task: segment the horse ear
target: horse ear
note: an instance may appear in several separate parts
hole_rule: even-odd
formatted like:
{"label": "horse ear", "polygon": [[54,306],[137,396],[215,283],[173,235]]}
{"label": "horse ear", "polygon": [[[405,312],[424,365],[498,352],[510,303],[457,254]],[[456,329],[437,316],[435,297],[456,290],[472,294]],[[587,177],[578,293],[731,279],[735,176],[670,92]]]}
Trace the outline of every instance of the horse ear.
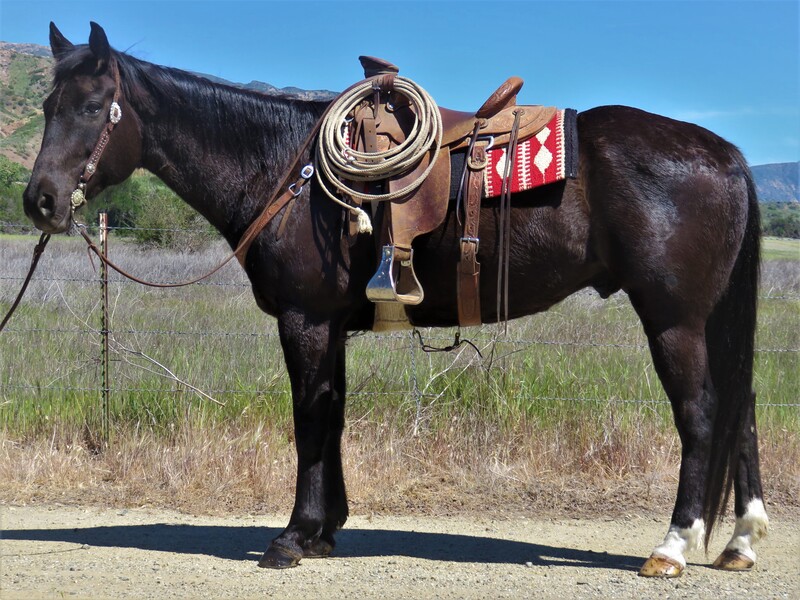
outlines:
{"label": "horse ear", "polygon": [[74,49],[74,45],[69,41],[63,35],[53,22],[50,22],[50,37],[49,35],[51,50],[56,60],[60,60],[67,53]]}
{"label": "horse ear", "polygon": [[96,73],[101,73],[107,68],[111,55],[110,46],[107,37],[103,29],[96,22],[90,22],[91,30],[89,40],[89,46],[97,61]]}

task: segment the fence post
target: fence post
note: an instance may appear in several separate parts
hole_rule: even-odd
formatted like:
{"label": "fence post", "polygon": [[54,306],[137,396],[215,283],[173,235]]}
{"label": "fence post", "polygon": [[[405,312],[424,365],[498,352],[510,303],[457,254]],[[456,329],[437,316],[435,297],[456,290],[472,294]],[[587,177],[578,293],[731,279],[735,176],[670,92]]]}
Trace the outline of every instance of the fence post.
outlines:
{"label": "fence post", "polygon": [[[103,438],[104,446],[108,448],[109,442],[110,404],[109,365],[109,333],[110,329],[108,299],[108,269],[104,261],[100,261],[102,294],[102,314],[101,331],[102,341],[101,348],[102,392],[103,424]],[[99,212],[99,221],[101,252],[104,258],[108,258],[108,221],[106,212]]]}
{"label": "fence post", "polygon": [[413,428],[413,436],[417,437],[421,423],[422,403],[422,395],[419,386],[417,376],[416,351],[416,345],[414,335],[414,329],[409,333],[410,347],[410,358],[413,388],[412,392],[415,405],[415,416]]}

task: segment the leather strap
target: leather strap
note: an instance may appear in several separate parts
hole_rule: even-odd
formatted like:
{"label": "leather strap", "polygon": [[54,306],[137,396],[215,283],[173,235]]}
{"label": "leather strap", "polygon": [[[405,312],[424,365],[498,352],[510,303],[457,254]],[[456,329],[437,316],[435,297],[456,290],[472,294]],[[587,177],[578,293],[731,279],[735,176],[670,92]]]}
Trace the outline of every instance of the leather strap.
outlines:
{"label": "leather strap", "polygon": [[511,181],[514,170],[517,148],[520,118],[524,111],[523,107],[514,111],[514,120],[509,139],[502,181],[500,201],[500,215],[498,265],[497,294],[497,322],[504,321],[506,334],[509,311],[509,281],[511,230]]}
{"label": "leather strap", "polygon": [[[157,284],[137,278],[126,272],[102,255],[100,251],[82,227],[78,228],[86,241],[90,251],[96,254],[100,260],[122,275],[138,283],[152,287],[165,288],[187,286],[205,279],[218,271],[235,257],[244,268],[247,253],[254,240],[274,217],[288,204],[299,195],[303,187],[311,177],[311,173],[304,173],[306,167],[300,168],[301,161],[318,134],[325,118],[334,104],[330,103],[327,107],[299,148],[297,153],[285,172],[286,174],[275,189],[270,197],[275,199],[266,205],[260,214],[251,224],[242,236],[237,246],[233,252],[209,272],[193,280],[178,283],[166,284]],[[288,185],[292,176],[296,177],[294,184]],[[345,93],[356,87],[351,86]]]}
{"label": "leather strap", "polygon": [[97,170],[97,166],[105,150],[110,138],[111,133],[121,118],[121,112],[114,113],[120,111],[119,104],[121,97],[121,87],[119,70],[116,61],[110,61],[110,68],[115,84],[115,89],[112,101],[109,118],[87,162],[80,177],[80,183],[87,184]]}
{"label": "leather strap", "polygon": [[[244,267],[247,253],[254,240],[266,226],[278,213],[283,208],[295,198],[299,195],[301,189],[308,179],[301,176],[263,210],[261,214],[254,220],[242,236],[237,247],[233,253],[236,257],[242,267]],[[292,169],[296,169],[296,162]]]}
{"label": "leather strap", "polygon": [[2,331],[19,305],[33,276],[39,261],[50,238],[50,234],[43,233],[34,249],[33,255],[29,271],[17,296],[7,313],[0,324],[0,331]]}
{"label": "leather strap", "polygon": [[467,178],[464,203],[465,211],[464,233],[460,243],[461,254],[458,269],[458,284],[457,293],[459,326],[481,325],[480,296],[480,265],[476,259],[479,248],[479,227],[480,205],[483,183],[483,173],[487,163],[486,147],[485,143],[475,143],[472,148],[467,163],[468,174]]}

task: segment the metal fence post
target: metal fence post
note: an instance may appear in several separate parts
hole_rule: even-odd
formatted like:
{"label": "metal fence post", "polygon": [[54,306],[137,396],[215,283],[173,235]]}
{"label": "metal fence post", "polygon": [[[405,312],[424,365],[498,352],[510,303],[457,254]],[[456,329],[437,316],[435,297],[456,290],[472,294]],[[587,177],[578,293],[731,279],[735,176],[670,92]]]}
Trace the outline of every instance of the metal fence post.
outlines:
{"label": "metal fence post", "polygon": [[[110,401],[109,366],[109,332],[110,328],[108,298],[108,269],[104,261],[100,261],[101,275],[102,299],[101,335],[102,339],[101,350],[102,392],[103,422],[103,438],[104,446],[108,448],[109,440]],[[101,251],[104,258],[108,258],[108,221],[106,212],[99,212],[99,219]]]}
{"label": "metal fence post", "polygon": [[410,347],[410,358],[413,389],[412,392],[415,405],[415,416],[413,428],[413,436],[417,437],[421,423],[422,403],[422,395],[419,387],[417,375],[416,352],[416,346],[414,336],[414,329],[409,333]]}

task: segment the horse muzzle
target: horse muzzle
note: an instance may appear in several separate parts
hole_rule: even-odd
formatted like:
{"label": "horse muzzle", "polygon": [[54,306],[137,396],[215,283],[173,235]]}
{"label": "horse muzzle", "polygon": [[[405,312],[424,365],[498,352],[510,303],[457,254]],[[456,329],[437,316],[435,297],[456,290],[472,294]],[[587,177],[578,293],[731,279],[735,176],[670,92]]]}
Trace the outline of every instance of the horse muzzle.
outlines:
{"label": "horse muzzle", "polygon": [[45,233],[54,234],[65,232],[70,228],[72,211],[69,195],[60,194],[53,182],[46,178],[41,178],[37,183],[32,179],[24,193],[23,200],[24,211],[38,229]]}

